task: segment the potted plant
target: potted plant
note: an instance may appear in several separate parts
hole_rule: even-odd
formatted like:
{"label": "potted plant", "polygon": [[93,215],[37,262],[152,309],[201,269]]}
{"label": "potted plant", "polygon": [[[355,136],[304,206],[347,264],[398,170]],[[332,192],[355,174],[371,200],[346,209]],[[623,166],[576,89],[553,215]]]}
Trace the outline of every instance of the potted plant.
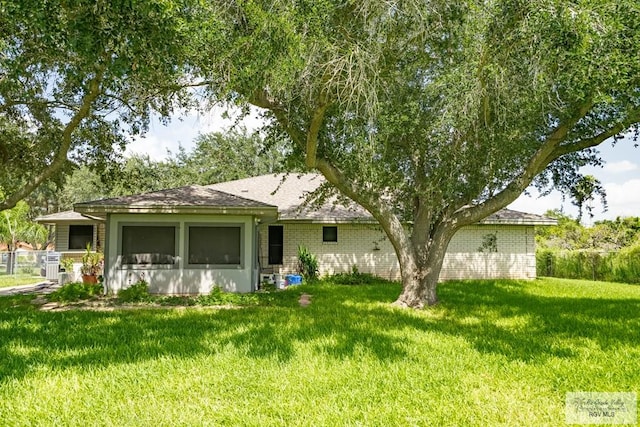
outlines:
{"label": "potted plant", "polygon": [[86,252],[82,257],[82,261],[81,272],[83,280],[83,283],[98,283],[98,277],[101,272],[102,268],[102,254],[98,252],[91,252],[91,245],[87,244]]}

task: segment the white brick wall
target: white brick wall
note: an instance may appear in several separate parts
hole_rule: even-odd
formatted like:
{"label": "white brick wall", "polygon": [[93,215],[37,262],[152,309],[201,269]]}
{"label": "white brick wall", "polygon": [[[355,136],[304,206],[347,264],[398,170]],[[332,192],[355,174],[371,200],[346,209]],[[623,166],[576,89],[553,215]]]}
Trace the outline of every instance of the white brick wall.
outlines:
{"label": "white brick wall", "polygon": [[[400,278],[399,265],[392,246],[381,229],[377,226],[361,224],[338,224],[338,243],[322,243],[322,224],[307,224],[285,223],[283,231],[284,237],[283,266],[268,266],[268,226],[260,226],[260,262],[263,270],[273,268],[274,272],[280,272],[284,274],[295,272],[297,265],[297,247],[304,244],[318,258],[321,275],[350,271],[354,265],[363,273],[370,273],[383,277],[396,280]],[[441,280],[475,278],[534,278],[536,273],[535,264],[535,243],[533,226],[512,226],[479,225],[464,228],[457,233],[450,243],[441,274]],[[479,252],[484,236],[490,233],[495,233],[497,238],[497,253]]]}

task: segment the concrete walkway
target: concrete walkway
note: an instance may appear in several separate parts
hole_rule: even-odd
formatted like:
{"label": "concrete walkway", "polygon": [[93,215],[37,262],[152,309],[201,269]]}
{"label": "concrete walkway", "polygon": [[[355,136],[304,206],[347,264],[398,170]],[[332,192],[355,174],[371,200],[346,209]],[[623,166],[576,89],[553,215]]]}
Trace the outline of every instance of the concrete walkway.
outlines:
{"label": "concrete walkway", "polygon": [[36,284],[16,286],[12,287],[0,288],[0,296],[33,294],[36,295],[48,294],[53,292],[62,286],[57,283],[48,281],[44,281]]}

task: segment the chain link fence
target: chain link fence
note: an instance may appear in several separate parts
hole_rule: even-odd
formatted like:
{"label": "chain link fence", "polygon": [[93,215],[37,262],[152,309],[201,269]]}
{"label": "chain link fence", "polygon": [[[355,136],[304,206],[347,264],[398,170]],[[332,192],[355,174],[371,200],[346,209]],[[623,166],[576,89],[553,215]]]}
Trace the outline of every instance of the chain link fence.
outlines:
{"label": "chain link fence", "polygon": [[16,251],[10,252],[4,251],[0,251],[0,275],[14,275],[37,276],[45,277],[46,273],[48,254],[53,253],[50,251]]}

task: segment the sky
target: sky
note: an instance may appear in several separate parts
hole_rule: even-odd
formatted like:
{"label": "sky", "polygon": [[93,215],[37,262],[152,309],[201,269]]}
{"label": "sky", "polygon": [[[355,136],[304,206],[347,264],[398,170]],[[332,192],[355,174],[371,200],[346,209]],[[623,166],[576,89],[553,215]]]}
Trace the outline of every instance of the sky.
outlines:
{"label": "sky", "polygon": [[[598,220],[607,219],[614,219],[619,216],[640,216],[640,147],[635,149],[633,140],[629,137],[620,141],[613,147],[610,141],[605,141],[599,148],[605,162],[602,168],[589,167],[583,169],[583,173],[592,175],[601,181],[606,192],[608,207],[605,212],[599,200],[593,204],[593,218],[583,215],[583,223],[589,225]],[[190,113],[179,118],[175,118],[166,126],[154,120],[151,124],[148,134],[143,138],[138,138],[129,145],[125,154],[130,155],[134,153],[147,154],[154,160],[166,159],[169,151],[176,153],[180,145],[189,151],[194,145],[194,139],[200,134],[216,131],[225,131],[235,123],[235,118],[223,119],[221,108],[217,108],[206,114]],[[577,217],[578,212],[569,199],[563,200],[562,194],[556,191],[545,197],[539,197],[536,189],[530,188],[530,196],[523,195],[510,205],[510,209],[543,215],[547,210],[558,209],[573,217]],[[258,128],[261,123],[257,111],[253,110],[250,116],[240,122],[250,130]]]}

